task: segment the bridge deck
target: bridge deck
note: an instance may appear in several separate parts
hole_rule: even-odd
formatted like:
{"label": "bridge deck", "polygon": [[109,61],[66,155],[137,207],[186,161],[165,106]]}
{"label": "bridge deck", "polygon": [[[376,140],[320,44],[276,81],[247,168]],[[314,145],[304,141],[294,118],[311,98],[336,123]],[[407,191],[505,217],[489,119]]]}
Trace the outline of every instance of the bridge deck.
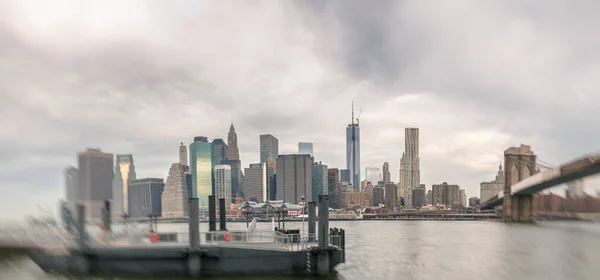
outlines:
{"label": "bridge deck", "polygon": [[[564,164],[559,167],[553,169],[540,172],[526,179],[515,184],[511,188],[511,195],[530,195],[541,191],[545,189],[579,179],[596,174],[600,173],[600,153],[595,153],[584,156]],[[490,209],[502,204],[504,193],[500,191],[500,193],[481,204],[481,209]]]}

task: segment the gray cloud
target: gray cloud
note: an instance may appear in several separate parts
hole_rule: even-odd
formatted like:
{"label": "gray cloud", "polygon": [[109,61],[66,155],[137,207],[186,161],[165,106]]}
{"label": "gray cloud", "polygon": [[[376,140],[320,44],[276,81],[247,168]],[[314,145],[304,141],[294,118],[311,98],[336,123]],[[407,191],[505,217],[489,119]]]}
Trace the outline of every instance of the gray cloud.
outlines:
{"label": "gray cloud", "polygon": [[[465,187],[469,196],[479,196],[478,183],[493,177],[505,147],[530,143],[541,158],[554,164],[598,148],[600,113],[596,108],[600,98],[597,74],[600,70],[597,7],[596,1],[561,2],[507,1],[432,3],[420,1],[313,1],[239,4],[217,3],[148,1],[143,4],[103,1],[70,9],[49,6],[44,17],[25,7],[26,1],[4,1],[0,14],[0,108],[0,179],[4,210],[27,211],[33,203],[53,203],[62,190],[62,169],[69,164],[76,164],[75,152],[94,145],[112,153],[133,153],[140,176],[165,176],[171,162],[176,161],[179,142],[189,142],[195,135],[226,138],[231,117],[235,123],[244,165],[258,161],[258,134],[271,133],[278,136],[282,153],[294,152],[297,141],[314,141],[317,159],[332,167],[344,168],[345,128],[349,121],[351,100],[364,111],[361,116],[362,168],[389,162],[395,180],[404,144],[404,126],[415,126],[421,129],[422,182],[429,185],[447,180]],[[31,192],[43,194],[47,199],[22,200]]]}

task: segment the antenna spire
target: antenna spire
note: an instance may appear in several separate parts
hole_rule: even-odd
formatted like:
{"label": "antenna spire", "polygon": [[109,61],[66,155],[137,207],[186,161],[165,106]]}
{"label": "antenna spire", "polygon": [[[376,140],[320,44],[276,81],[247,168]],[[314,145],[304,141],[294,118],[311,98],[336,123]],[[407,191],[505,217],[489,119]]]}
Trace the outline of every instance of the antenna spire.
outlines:
{"label": "antenna spire", "polygon": [[352,120],[351,124],[354,125],[354,103],[352,100]]}

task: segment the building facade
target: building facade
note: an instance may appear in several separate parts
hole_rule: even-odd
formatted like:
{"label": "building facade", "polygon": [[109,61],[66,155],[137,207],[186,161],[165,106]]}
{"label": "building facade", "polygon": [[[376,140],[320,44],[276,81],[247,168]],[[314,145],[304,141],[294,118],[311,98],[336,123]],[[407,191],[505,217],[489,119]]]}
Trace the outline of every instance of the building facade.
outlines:
{"label": "building facade", "polygon": [[271,160],[276,162],[279,154],[278,147],[278,139],[270,134],[260,135],[260,163],[267,163]]}
{"label": "building facade", "polygon": [[227,143],[228,147],[227,152],[227,159],[230,160],[240,160],[239,153],[239,151],[237,141],[237,135],[234,127],[232,122],[228,134],[228,139]]}
{"label": "building facade", "polygon": [[407,197],[405,197],[405,205],[408,207],[412,207],[412,190],[420,186],[420,169],[419,146],[419,132],[418,128],[413,128],[407,127],[405,130],[405,150],[401,159],[401,165],[400,174],[402,186],[405,190],[404,192]]}
{"label": "building facade", "polygon": [[188,155],[187,146],[182,142],[180,143],[179,152],[179,163],[184,166],[187,166],[189,161],[188,160]]}
{"label": "building facade", "polygon": [[341,181],[340,180],[340,173],[339,169],[335,168],[331,168],[327,170],[327,180],[328,192],[330,203],[332,203],[332,201],[337,200],[336,195],[338,195],[336,192],[336,184]]}
{"label": "building facade", "polygon": [[312,199],[312,170],[313,158],[308,155],[293,155],[280,155],[277,160],[276,189],[276,196],[277,200],[282,200],[287,203],[292,203],[296,204],[300,202],[303,195],[309,203]]}
{"label": "building facade", "polygon": [[311,184],[312,186],[312,200],[309,200],[307,196],[305,201],[318,201],[319,195],[328,195],[328,166],[323,164],[321,162],[317,163],[313,163],[312,168],[311,174],[312,180]]}
{"label": "building facade", "polygon": [[190,154],[189,158],[190,160],[190,172],[192,177],[191,196],[193,198],[198,198],[199,208],[204,210],[208,209],[208,197],[213,194],[213,181],[212,148],[206,137],[196,137],[194,143],[190,144],[189,150]]}
{"label": "building facade", "polygon": [[460,188],[458,185],[448,184],[446,181],[441,184],[437,184],[432,186],[432,200],[433,198],[432,205],[442,205],[448,208],[455,204],[462,204],[461,201],[462,198],[460,194]]}
{"label": "building facade", "polygon": [[189,201],[188,184],[186,178],[185,168],[188,164],[174,163],[171,165],[161,198],[161,205],[162,217],[169,218],[180,218],[189,216],[189,206],[188,199]]}
{"label": "building facade", "polygon": [[485,182],[480,183],[480,191],[481,201],[486,201],[499,193],[504,191],[505,181],[505,175],[501,163],[496,176],[493,181]]}
{"label": "building facade", "polygon": [[150,215],[155,216],[162,216],[162,194],[164,190],[164,180],[161,178],[142,178],[144,179],[130,180],[129,184],[128,193],[129,215],[131,217],[146,217]]}
{"label": "building facade", "polygon": [[245,168],[245,180],[244,184],[245,190],[245,197],[246,201],[254,201],[258,203],[265,203],[268,199],[268,180],[267,163],[253,163],[255,164],[250,164],[248,168]]}
{"label": "building facade", "polygon": [[356,191],[359,191],[360,181],[361,177],[360,176],[360,129],[358,123],[353,123],[348,125],[346,129],[346,169],[349,170],[350,178],[349,178]]}
{"label": "building facade", "polygon": [[102,215],[102,209],[104,206],[104,201],[113,199],[113,190],[114,162],[112,153],[105,153],[98,149],[88,148],[86,151],[78,153],[78,192],[77,190],[78,201],[82,202],[85,208],[86,218],[101,219]]}
{"label": "building facade", "polygon": [[389,167],[389,163],[388,162],[384,162],[383,167],[383,175],[382,173],[383,178],[382,178],[384,182],[391,182],[391,175]]}
{"label": "building facade", "polygon": [[397,198],[397,188],[395,184],[390,182],[391,183],[386,183],[383,185],[385,190],[384,189],[385,195],[385,204],[386,208],[394,210],[397,205],[398,205]]}
{"label": "building facade", "polygon": [[[133,158],[132,154],[121,154],[116,156],[115,172],[113,186],[113,193],[112,213],[113,219],[117,219],[122,215],[129,215],[128,197],[129,189],[128,191],[129,181],[137,179],[135,169]],[[187,149],[186,151],[186,158],[187,156]],[[180,157],[181,155],[181,149],[180,151]]]}
{"label": "building facade", "polygon": [[224,198],[228,207],[231,203],[232,195],[232,174],[233,170],[231,166],[224,164],[214,165],[214,171],[213,178],[215,186],[215,193],[216,199]]}
{"label": "building facade", "polygon": [[[215,139],[211,142],[212,150],[212,162],[213,166],[215,165],[222,164],[223,161],[228,159],[228,147],[226,143],[225,143],[223,139]],[[236,140],[237,142],[237,137]]]}
{"label": "building facade", "polygon": [[370,204],[367,193],[354,191],[355,190],[351,190],[349,191],[344,193],[344,197],[345,207],[348,208],[354,205],[358,205],[362,208],[365,208],[370,206]]}
{"label": "building facade", "polygon": [[422,206],[427,204],[426,199],[426,191],[425,187],[421,186],[415,189],[414,189],[412,194],[413,206],[416,208],[421,208]]}

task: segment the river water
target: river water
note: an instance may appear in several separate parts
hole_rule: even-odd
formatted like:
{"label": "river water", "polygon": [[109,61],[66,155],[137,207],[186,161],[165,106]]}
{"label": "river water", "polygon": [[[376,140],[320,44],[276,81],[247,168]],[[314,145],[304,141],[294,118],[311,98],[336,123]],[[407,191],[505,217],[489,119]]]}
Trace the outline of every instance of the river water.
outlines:
{"label": "river water", "polygon": [[[346,280],[405,279],[537,279],[600,279],[600,223],[560,222],[550,222],[534,225],[505,224],[498,222],[474,221],[331,221],[330,226],[346,229],[347,248],[346,263],[337,267],[338,274],[333,278]],[[71,279],[46,274],[27,258],[8,259],[0,262],[0,280],[8,279]],[[159,231],[185,231],[188,224],[159,224]],[[245,223],[228,223],[228,229],[245,229]],[[286,223],[286,228],[302,228],[302,223]],[[258,229],[271,229],[271,223],[258,223]],[[207,224],[201,224],[201,230],[206,230]]]}

